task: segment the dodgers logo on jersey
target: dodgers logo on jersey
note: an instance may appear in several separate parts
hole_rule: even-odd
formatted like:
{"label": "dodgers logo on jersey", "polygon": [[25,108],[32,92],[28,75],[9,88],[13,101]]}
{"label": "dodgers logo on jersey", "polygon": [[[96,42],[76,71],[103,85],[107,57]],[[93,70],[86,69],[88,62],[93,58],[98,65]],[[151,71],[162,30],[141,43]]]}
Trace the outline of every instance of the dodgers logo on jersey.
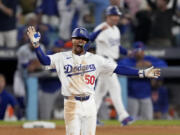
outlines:
{"label": "dodgers logo on jersey", "polygon": [[83,75],[84,73],[91,72],[96,70],[96,68],[94,64],[86,65],[79,64],[81,65],[77,66],[74,66],[73,68],[73,66],[69,64],[64,66],[64,71],[65,69],[64,73],[67,74],[68,78],[69,77],[76,75],[81,75],[79,74]]}
{"label": "dodgers logo on jersey", "polygon": [[120,39],[118,38],[116,39],[110,38],[108,39],[111,46],[119,45]]}

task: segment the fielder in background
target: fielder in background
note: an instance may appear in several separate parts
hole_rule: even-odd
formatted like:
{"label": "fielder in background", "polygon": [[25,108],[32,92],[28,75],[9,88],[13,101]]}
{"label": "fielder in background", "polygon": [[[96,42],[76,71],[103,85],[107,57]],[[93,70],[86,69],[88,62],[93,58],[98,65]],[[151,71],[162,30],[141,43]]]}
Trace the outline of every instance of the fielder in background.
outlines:
{"label": "fielder in background", "polygon": [[[27,93],[26,88],[26,80],[29,75],[29,73],[34,73],[32,72],[40,71],[42,67],[40,63],[37,58],[36,54],[35,53],[35,49],[31,46],[31,42],[30,44],[29,42],[24,44],[19,48],[18,49],[16,54],[17,56],[17,70],[15,71],[14,78],[13,87],[14,93],[18,102],[20,107],[18,111],[19,113],[19,119],[24,118],[26,114],[25,109],[26,111],[26,104],[27,96],[26,98]],[[28,38],[27,35],[26,36],[25,34],[26,38]],[[44,47],[43,48],[44,50]]]}
{"label": "fielder in background", "polygon": [[42,65],[49,66],[49,69],[56,69],[58,76],[61,81],[62,85],[62,94],[64,97],[64,116],[66,127],[66,135],[95,135],[96,125],[96,116],[97,114],[95,101],[94,96],[94,91],[95,81],[100,74],[104,74],[111,75],[115,73],[123,75],[136,76],[143,77],[158,78],[160,75],[160,69],[155,69],[152,67],[144,70],[140,70],[134,69],[128,67],[117,65],[116,63],[112,63],[110,60],[106,59],[101,56],[95,55],[84,50],[84,46],[89,40],[89,36],[88,31],[84,28],[77,28],[73,30],[72,37],[72,42],[73,46],[72,51],[62,52],[51,55],[45,55],[41,49],[39,43],[40,37],[40,33],[35,31],[37,30],[31,25],[28,29],[27,33],[30,39],[38,57]]}
{"label": "fielder in background", "polygon": [[[97,26],[94,31],[97,31],[106,25],[108,28],[101,32],[97,37],[95,41],[96,43],[96,53],[106,58],[115,64],[120,55],[120,53],[124,55],[130,55],[131,52],[122,47],[120,43],[120,31],[116,25],[119,23],[121,13],[118,8],[117,6],[109,6],[106,10],[106,21]],[[111,98],[118,114],[118,118],[122,125],[124,126],[129,124],[133,122],[133,118],[129,116],[129,115],[125,109],[123,103],[122,104],[121,87],[118,78],[119,77],[115,74],[111,75],[113,76],[109,76],[101,75],[98,79],[96,89],[96,98],[97,110],[99,110],[101,104],[104,96],[109,92]]]}
{"label": "fielder in background", "polygon": [[[151,98],[151,84],[150,79],[130,78],[128,78],[128,111],[130,115],[137,119],[144,120],[152,120],[153,118],[153,106]],[[131,58],[126,58],[118,62],[118,64],[122,64],[121,65],[134,67],[138,69],[140,69],[147,68],[152,66],[162,68],[167,66],[167,64],[162,60],[152,56],[148,56],[144,54],[144,44],[141,42],[136,42],[132,45],[134,46],[135,57]]]}

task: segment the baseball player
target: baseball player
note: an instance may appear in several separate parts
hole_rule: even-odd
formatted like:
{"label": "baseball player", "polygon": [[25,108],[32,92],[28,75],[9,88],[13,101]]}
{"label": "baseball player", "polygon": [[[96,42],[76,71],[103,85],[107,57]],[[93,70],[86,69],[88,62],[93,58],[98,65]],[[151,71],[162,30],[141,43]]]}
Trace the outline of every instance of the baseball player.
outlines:
{"label": "baseball player", "polygon": [[[130,78],[128,78],[128,105],[127,109],[130,115],[139,120],[152,120],[153,118],[153,108],[151,96],[151,89],[152,89],[151,85],[151,81],[148,79]],[[153,65],[155,67],[160,67],[162,68],[167,66],[165,62],[162,60],[155,57],[149,55],[145,55],[144,52],[145,46],[142,42],[138,41],[133,44],[134,50],[134,57],[132,58],[125,58],[119,61],[118,60],[118,64],[139,68],[145,68],[149,67]]]}
{"label": "baseball player", "polygon": [[[26,95],[26,78],[30,75],[27,73],[31,72],[34,72],[41,69],[41,65],[38,60],[33,47],[32,47],[30,43],[26,43],[19,48],[16,53],[17,55],[17,70],[15,71],[14,78],[13,87],[14,93],[20,106],[19,111],[20,116],[18,117],[22,117],[24,116],[26,104],[25,105]],[[45,50],[44,46],[42,46],[44,50]],[[28,38],[27,36],[26,38]]]}
{"label": "baseball player", "polygon": [[124,75],[144,77],[157,78],[160,76],[160,69],[154,69],[153,67],[143,70],[132,69],[132,68],[121,66],[106,59],[101,56],[96,55],[85,51],[83,46],[89,41],[89,37],[88,32],[85,28],[74,28],[72,35],[72,42],[73,46],[72,51],[62,52],[51,55],[45,55],[41,49],[39,43],[40,37],[40,33],[35,31],[37,30],[31,25],[28,29],[27,33],[36,51],[37,56],[42,65],[48,66],[48,68],[55,68],[58,76],[62,84],[62,94],[64,97],[64,116],[66,127],[66,135],[95,135],[96,123],[96,115],[97,115],[95,99],[94,98],[94,91],[95,81],[100,74],[112,75],[114,73]]}
{"label": "baseball player", "polygon": [[[96,43],[96,49],[97,47],[96,53],[108,59],[113,63],[117,63],[114,61],[119,58],[119,54],[129,55],[131,53],[128,51],[120,45],[120,32],[117,26],[116,25],[118,24],[120,17],[121,13],[118,8],[117,6],[109,6],[106,10],[106,21],[97,26],[94,31],[98,31],[100,29],[105,26],[108,26],[108,28],[101,32],[97,37],[95,41]],[[112,99],[112,101],[119,117],[118,118],[122,125],[124,126],[129,124],[133,122],[133,118],[129,116],[122,103],[121,88],[118,78],[116,74],[111,75],[113,76],[109,76],[101,75],[98,79],[96,89],[96,98],[97,110],[99,110],[101,104],[104,96],[109,92]]]}

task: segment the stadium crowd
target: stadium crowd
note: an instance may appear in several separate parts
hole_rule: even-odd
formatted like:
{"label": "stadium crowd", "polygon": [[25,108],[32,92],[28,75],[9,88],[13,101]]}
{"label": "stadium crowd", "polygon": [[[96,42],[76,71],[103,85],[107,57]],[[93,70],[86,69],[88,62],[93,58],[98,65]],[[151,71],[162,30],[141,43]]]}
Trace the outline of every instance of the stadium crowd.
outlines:
{"label": "stadium crowd", "polygon": [[[122,13],[118,25],[121,35],[121,45],[133,51],[133,56],[121,57],[117,62],[126,65],[141,68],[153,66],[162,67],[168,67],[167,63],[163,60],[152,56],[146,56],[144,53],[144,49],[149,48],[165,48],[180,47],[180,1],[176,0],[25,0],[0,0],[0,49],[13,49],[17,55],[17,68],[14,72],[14,84],[9,84],[11,87],[11,93],[7,92],[5,88],[5,78],[9,78],[0,72],[0,120],[7,118],[8,104],[14,109],[14,114],[18,120],[22,120],[26,119],[26,111],[28,94],[27,93],[26,78],[33,73],[42,71],[42,67],[37,59],[34,50],[31,46],[26,33],[28,26],[35,26],[37,30],[41,33],[41,38],[40,42],[47,54],[51,54],[63,51],[70,50],[72,46],[71,39],[71,34],[73,29],[79,26],[86,27],[91,33],[94,28],[105,20],[105,10],[110,5],[114,5],[118,7]],[[127,110],[130,115],[138,119],[145,119],[149,120],[156,119],[169,119],[173,118],[169,112],[168,91],[163,82],[163,77],[156,80],[128,78],[128,105]],[[56,118],[60,118],[61,111],[57,111],[57,108],[62,110],[63,98],[60,94],[61,85],[57,78],[43,77],[39,79],[38,97],[39,99],[39,115],[38,119],[47,120]],[[94,51],[96,45],[92,42],[89,51]],[[107,118],[117,118],[117,115],[109,113]],[[113,107],[108,104],[108,109],[105,111],[113,111]],[[107,101],[108,96],[107,94],[104,101]],[[51,71],[52,73],[57,71]]]}

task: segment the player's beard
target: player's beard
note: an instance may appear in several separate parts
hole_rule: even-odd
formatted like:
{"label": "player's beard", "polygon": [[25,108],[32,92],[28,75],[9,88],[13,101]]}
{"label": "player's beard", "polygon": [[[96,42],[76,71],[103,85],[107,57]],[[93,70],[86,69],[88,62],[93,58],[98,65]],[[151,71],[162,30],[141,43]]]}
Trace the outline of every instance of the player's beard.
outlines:
{"label": "player's beard", "polygon": [[84,53],[84,44],[80,44],[76,45],[74,50],[75,54],[79,55],[83,53]]}

